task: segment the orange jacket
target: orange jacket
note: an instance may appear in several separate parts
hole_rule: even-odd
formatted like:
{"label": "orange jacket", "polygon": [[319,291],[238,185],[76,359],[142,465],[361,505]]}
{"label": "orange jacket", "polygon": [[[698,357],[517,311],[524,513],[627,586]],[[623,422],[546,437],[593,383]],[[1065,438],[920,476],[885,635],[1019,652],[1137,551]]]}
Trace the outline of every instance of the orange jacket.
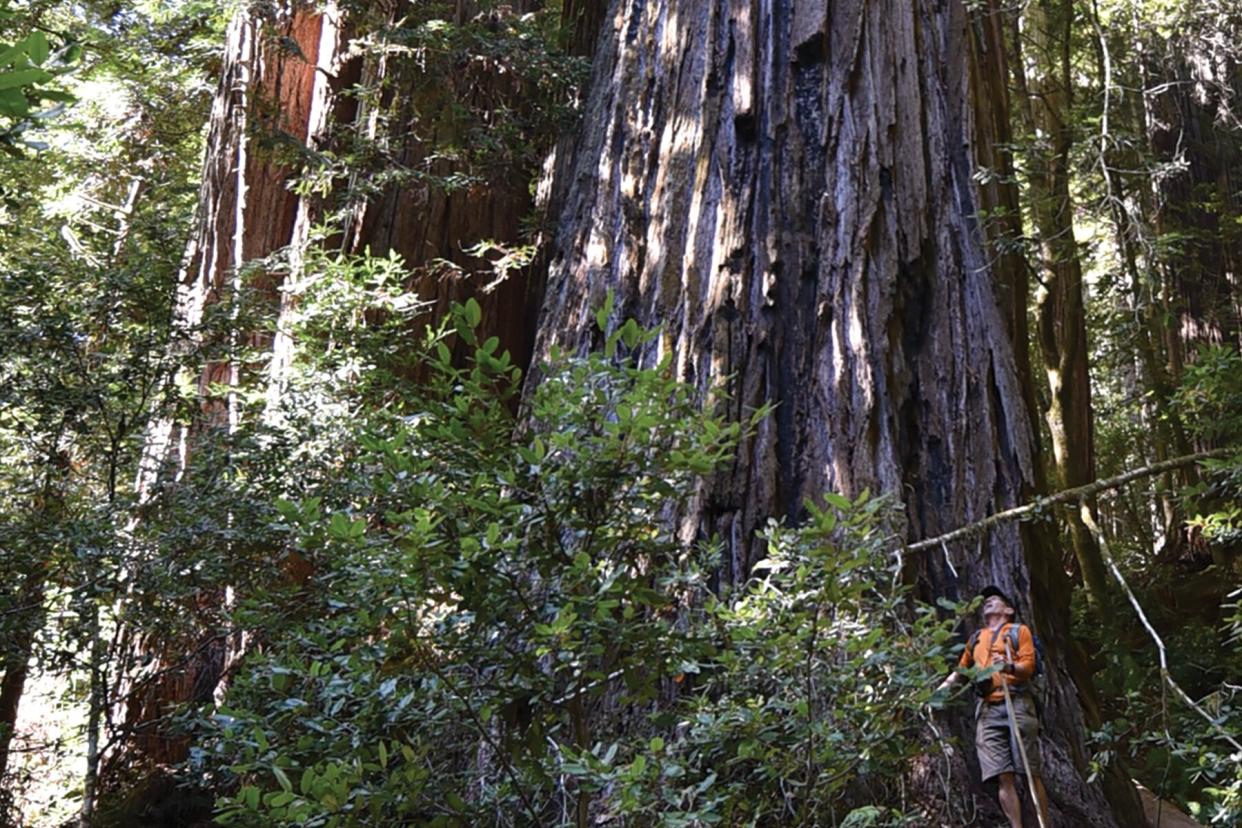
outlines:
{"label": "orange jacket", "polygon": [[991,666],[993,654],[999,654],[1004,661],[1013,661],[1013,673],[997,672],[991,677],[992,690],[984,699],[991,703],[1004,702],[1003,682],[1008,683],[1011,688],[1029,681],[1035,672],[1036,660],[1034,641],[1030,628],[1023,624],[1018,624],[1018,651],[1007,655],[1006,647],[1011,646],[1010,623],[1006,623],[997,629],[985,628],[978,631],[973,649],[969,647],[962,653],[958,666],[985,668]]}

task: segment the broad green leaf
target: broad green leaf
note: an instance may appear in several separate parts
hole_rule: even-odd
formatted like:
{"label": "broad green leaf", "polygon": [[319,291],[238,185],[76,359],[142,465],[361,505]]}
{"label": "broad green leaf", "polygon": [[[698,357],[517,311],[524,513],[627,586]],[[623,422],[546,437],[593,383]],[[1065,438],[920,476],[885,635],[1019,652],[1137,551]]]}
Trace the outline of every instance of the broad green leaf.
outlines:
{"label": "broad green leaf", "polygon": [[343,512],[337,512],[332,515],[328,529],[329,535],[336,539],[345,540],[350,538],[352,533],[352,522]]}
{"label": "broad green leaf", "polygon": [[280,767],[273,765],[271,769],[278,783],[285,792],[291,792],[293,788],[290,779]]}
{"label": "broad green leaf", "polygon": [[45,82],[54,78],[49,72],[41,69],[24,69],[11,72],[0,73],[0,90],[19,88]]}
{"label": "broad green leaf", "polygon": [[4,69],[16,62],[25,55],[24,49],[21,47],[25,44],[20,44],[13,46],[8,46],[0,49],[0,69]]}
{"label": "broad green leaf", "polygon": [[29,104],[24,94],[18,89],[0,89],[0,115],[5,115],[16,118],[26,117],[29,111]]}
{"label": "broad green leaf", "polygon": [[481,308],[478,302],[473,298],[469,298],[464,306],[464,311],[467,324],[471,327],[476,327],[480,324],[482,316]]}
{"label": "broad green leaf", "polygon": [[34,31],[25,40],[26,51],[30,58],[31,62],[37,65],[42,65],[46,60],[50,52],[49,42],[43,32],[39,31]]}
{"label": "broad green leaf", "polygon": [[826,502],[835,507],[842,510],[850,510],[854,504],[846,497],[834,492],[829,492],[824,494],[824,498]]}
{"label": "broad green leaf", "polygon": [[280,808],[286,806],[296,798],[292,791],[282,791],[271,796],[267,804],[271,807]]}

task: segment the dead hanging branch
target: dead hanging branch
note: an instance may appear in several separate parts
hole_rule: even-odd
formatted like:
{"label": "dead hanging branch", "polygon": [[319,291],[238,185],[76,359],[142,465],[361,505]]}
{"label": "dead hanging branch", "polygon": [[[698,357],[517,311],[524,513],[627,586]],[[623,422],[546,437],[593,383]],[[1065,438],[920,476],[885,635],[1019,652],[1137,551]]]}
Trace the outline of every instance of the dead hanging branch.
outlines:
{"label": "dead hanging branch", "polygon": [[1103,532],[1095,521],[1090,508],[1085,498],[1080,503],[1080,512],[1083,521],[1096,540],[1104,560],[1133,607],[1140,621],[1156,645],[1159,652],[1160,672],[1164,681],[1184,703],[1205,719],[1215,734],[1230,744],[1233,748],[1242,753],[1242,745],[1205,710],[1188,695],[1172,677],[1168,667],[1165,643],[1149,621],[1144,611],[1113,558]]}
{"label": "dead hanging branch", "polygon": [[1119,488],[1131,482],[1201,462],[1205,460],[1227,457],[1242,451],[1237,446],[1201,452],[1167,460],[1111,477],[1035,499],[1029,503],[1002,511],[944,534],[910,544],[903,549],[905,553],[919,552],[970,536],[1007,521],[1016,519],[1062,504],[1074,504],[1102,492]]}

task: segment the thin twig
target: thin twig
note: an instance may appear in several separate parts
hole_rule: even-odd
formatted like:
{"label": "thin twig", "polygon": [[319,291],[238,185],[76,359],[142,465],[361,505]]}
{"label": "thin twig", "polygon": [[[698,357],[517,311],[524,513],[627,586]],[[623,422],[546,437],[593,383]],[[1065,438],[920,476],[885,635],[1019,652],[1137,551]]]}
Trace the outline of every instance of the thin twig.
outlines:
{"label": "thin twig", "polygon": [[436,663],[432,658],[427,665],[430,670],[459,701],[467,715],[473,722],[479,735],[498,758],[518,797],[536,825],[539,821],[539,813],[521,783],[512,764],[504,754],[503,750],[491,737],[486,726],[474,709],[469,700],[456,686]]}

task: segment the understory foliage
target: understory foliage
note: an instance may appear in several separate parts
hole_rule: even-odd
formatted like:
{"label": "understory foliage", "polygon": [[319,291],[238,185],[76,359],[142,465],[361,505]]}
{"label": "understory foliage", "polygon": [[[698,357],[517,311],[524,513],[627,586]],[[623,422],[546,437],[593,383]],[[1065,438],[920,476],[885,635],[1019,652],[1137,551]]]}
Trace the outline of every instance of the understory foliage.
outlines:
{"label": "understory foliage", "polygon": [[[609,335],[603,352],[553,358],[527,400],[518,401],[520,375],[493,339],[477,341],[478,307],[470,301],[421,343],[431,380],[363,416],[349,404],[319,406],[319,422],[285,420],[255,457],[285,456],[285,474],[249,474],[237,466],[253,499],[257,481],[302,480],[303,486],[278,488],[247,522],[248,549],[270,543],[267,581],[248,584],[226,623],[246,633],[249,651],[221,707],[191,711],[181,719],[194,744],[184,775],[218,793],[218,822],[236,825],[586,825],[598,820],[639,825],[918,824],[915,802],[904,801],[899,781],[923,746],[920,711],[951,647],[953,618],[914,605],[897,578],[887,502],[865,496],[853,502],[833,495],[796,531],[772,522],[766,531],[768,556],[745,587],[731,591],[715,584],[718,549],[676,521],[706,475],[727,462],[746,424],[703,413],[691,389],[673,380],[667,363],[641,368],[629,357],[653,336],[629,322]],[[455,365],[449,345],[456,338],[472,346],[473,358]],[[334,471],[302,452],[310,445],[338,460]]]}
{"label": "understory foliage", "polygon": [[58,85],[57,81],[82,55],[81,45],[72,37],[53,31],[51,38],[44,29],[32,27],[10,7],[10,0],[0,0],[0,152],[19,158],[23,150],[45,148],[46,144],[37,138],[39,125],[57,115],[76,98]]}
{"label": "understory foliage", "polygon": [[[151,415],[175,404],[168,380],[176,365],[177,332],[169,327],[176,275],[194,201],[200,150],[198,130],[210,102],[202,66],[203,40],[215,40],[210,10],[187,3],[146,16],[124,14],[113,4],[0,3],[0,355],[0,702],[0,776],[0,824],[60,824],[77,808],[85,742],[77,715],[69,727],[66,709],[92,707],[100,715],[117,666],[109,649],[113,605],[127,591],[120,578],[131,550],[125,530],[131,519],[133,473]],[[28,720],[23,732],[12,733],[15,712]]]}
{"label": "understory foliage", "polygon": [[[1235,825],[1242,817],[1242,752],[1236,745],[1242,735],[1242,691],[1235,680],[1242,672],[1242,590],[1235,588],[1242,580],[1242,457],[1235,455],[1203,462],[1199,480],[1179,492],[1191,534],[1212,562],[1203,572],[1152,568],[1137,550],[1123,547],[1139,599],[1167,647],[1171,677],[1199,703],[1203,712],[1190,710],[1163,681],[1155,646],[1145,632],[1136,628],[1128,640],[1111,640],[1097,628],[1090,641],[1101,649],[1097,682],[1114,714],[1095,735],[1098,763],[1124,758],[1142,781],[1162,798],[1179,802],[1205,825]],[[1236,446],[1242,443],[1242,359],[1232,347],[1212,347],[1200,349],[1176,393],[1177,409],[1191,426],[1191,436],[1202,443]],[[1221,582],[1235,585],[1218,607]],[[1084,617],[1082,627],[1093,625]]]}

